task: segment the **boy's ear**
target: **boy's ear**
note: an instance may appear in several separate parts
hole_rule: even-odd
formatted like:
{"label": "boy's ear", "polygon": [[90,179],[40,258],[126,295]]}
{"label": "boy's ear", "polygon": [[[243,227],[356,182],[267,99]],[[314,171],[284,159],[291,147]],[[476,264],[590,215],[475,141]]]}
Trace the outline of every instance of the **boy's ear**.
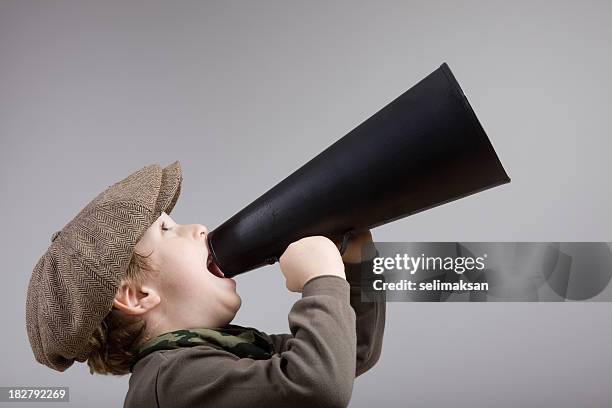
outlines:
{"label": "boy's ear", "polygon": [[138,286],[129,282],[122,280],[121,284],[113,301],[113,307],[128,315],[142,315],[159,304],[161,299],[156,289],[150,286]]}

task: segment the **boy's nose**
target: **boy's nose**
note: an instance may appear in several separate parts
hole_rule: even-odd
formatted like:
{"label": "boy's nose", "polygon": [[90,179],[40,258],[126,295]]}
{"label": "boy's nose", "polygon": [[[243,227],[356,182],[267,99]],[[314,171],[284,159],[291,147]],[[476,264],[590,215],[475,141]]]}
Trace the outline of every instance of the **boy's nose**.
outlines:
{"label": "boy's nose", "polygon": [[205,237],[208,233],[209,232],[207,227],[203,225],[198,224],[197,227],[200,236],[204,236]]}

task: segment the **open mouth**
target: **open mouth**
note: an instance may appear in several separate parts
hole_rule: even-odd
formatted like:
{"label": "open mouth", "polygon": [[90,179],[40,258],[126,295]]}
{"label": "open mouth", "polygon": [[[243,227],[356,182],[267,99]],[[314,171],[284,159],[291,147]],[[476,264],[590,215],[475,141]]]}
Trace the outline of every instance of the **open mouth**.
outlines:
{"label": "open mouth", "polygon": [[216,264],[213,260],[212,255],[209,253],[207,260],[207,268],[209,272],[216,276],[220,278],[224,278],[225,277],[223,273]]}

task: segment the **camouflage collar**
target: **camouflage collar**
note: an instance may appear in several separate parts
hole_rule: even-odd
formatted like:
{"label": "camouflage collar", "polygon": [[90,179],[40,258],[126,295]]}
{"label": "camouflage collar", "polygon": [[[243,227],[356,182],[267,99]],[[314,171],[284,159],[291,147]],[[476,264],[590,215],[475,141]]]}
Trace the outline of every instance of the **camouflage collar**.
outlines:
{"label": "camouflage collar", "polygon": [[265,333],[253,328],[234,325],[228,325],[221,328],[186,329],[169,332],[150,339],[140,347],[131,362],[130,373],[138,361],[152,352],[160,350],[166,350],[204,345],[219,349],[225,350],[241,358],[250,358],[258,360],[270,358],[273,353],[273,348]]}

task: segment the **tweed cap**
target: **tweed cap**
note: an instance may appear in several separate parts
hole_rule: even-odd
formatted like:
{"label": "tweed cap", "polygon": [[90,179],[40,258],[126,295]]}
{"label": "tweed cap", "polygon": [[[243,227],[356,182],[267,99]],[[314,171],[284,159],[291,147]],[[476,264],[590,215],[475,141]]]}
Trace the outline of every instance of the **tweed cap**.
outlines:
{"label": "tweed cap", "polygon": [[121,280],[125,276],[135,245],[162,212],[170,213],[177,201],[181,191],[182,175],[180,162],[176,161],[164,168],[156,164],[146,166],[107,188],[82,209],[68,224],[51,236],[51,244],[36,264],[29,282],[26,304],[26,323],[29,340],[35,357],[38,362],[59,371],[64,371],[76,361],[85,362],[91,352],[87,340],[112,308],[113,302]]}

